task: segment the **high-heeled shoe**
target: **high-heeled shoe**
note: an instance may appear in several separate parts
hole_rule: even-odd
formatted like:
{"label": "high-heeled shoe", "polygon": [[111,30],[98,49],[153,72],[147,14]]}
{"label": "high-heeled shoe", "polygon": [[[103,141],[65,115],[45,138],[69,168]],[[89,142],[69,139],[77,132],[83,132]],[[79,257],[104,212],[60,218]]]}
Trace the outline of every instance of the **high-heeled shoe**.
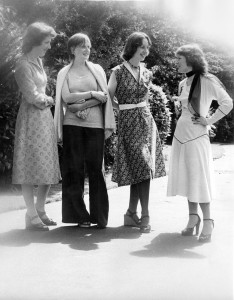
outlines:
{"label": "high-heeled shoe", "polygon": [[57,222],[56,222],[47,216],[45,212],[42,212],[38,210],[36,210],[38,214],[39,217],[44,224],[48,226],[56,226],[57,224]]}
{"label": "high-heeled shoe", "polygon": [[196,234],[194,235],[198,235],[199,233],[199,229],[201,221],[201,220],[198,214],[189,214],[189,216],[194,215],[198,217],[198,221],[197,222],[193,227],[190,228],[186,227],[183,231],[182,229],[181,235],[184,236],[192,236],[194,232],[194,228],[196,228]]}
{"label": "high-heeled shoe", "polygon": [[148,216],[142,216],[140,220],[140,232],[143,233],[149,233],[151,230],[151,226],[149,225],[150,217]]}
{"label": "high-heeled shoe", "polygon": [[203,219],[203,221],[211,221],[212,225],[212,229],[210,233],[208,234],[201,233],[199,237],[198,241],[202,243],[206,243],[211,242],[211,237],[214,227],[214,220],[212,219]]}
{"label": "high-heeled shoe", "polygon": [[49,230],[48,226],[43,223],[44,222],[33,223],[31,222],[35,219],[39,217],[37,216],[30,217],[27,213],[25,216],[26,229],[28,230],[41,231],[47,231]]}
{"label": "high-heeled shoe", "polygon": [[140,223],[140,221],[139,217],[138,217],[136,212],[132,212],[128,209],[125,215],[124,216],[124,226],[126,226],[139,227]]}

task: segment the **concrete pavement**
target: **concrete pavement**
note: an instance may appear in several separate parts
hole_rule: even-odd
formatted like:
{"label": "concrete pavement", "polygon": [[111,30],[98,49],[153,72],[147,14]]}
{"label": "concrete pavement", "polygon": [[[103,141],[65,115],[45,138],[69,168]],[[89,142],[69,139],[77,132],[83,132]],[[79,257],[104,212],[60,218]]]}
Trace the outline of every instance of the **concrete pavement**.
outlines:
{"label": "concrete pavement", "polygon": [[234,145],[223,145],[224,156],[214,161],[217,194],[212,204],[213,217],[215,221],[215,227],[212,239],[212,243],[203,245],[197,242],[197,237],[181,237],[180,232],[187,223],[187,204],[185,199],[181,197],[166,197],[167,176],[153,181],[151,186],[150,201],[150,208],[152,231],[148,234],[140,234],[137,229],[123,227],[123,215],[127,208],[129,196],[129,187],[125,187],[109,190],[110,210],[108,229],[100,230],[94,228],[82,229],[61,223],[61,201],[47,204],[47,211],[50,216],[58,221],[58,226],[53,228],[48,232],[29,232],[24,230],[24,220],[25,210],[16,210],[0,214],[0,300],[42,300],[46,299],[55,300],[87,300],[91,299],[100,300],[144,299],[149,300],[229,300],[233,299],[233,252],[234,176]]}

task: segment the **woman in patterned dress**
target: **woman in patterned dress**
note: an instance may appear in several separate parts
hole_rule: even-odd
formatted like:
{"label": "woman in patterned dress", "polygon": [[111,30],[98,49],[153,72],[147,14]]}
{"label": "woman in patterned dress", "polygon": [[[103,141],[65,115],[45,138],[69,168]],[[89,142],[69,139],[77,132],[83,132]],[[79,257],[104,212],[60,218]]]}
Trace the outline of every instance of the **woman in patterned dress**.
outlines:
{"label": "woman in patterned dress", "polygon": [[[150,232],[149,215],[148,205],[149,201],[150,179],[161,176],[165,176],[165,167],[163,159],[161,143],[156,125],[148,107],[148,87],[146,83],[146,78],[148,78],[148,70],[140,63],[148,56],[151,43],[150,39],[144,32],[135,32],[129,36],[122,55],[124,62],[113,69],[108,85],[114,108],[119,109],[118,130],[118,139],[117,150],[114,163],[112,180],[118,183],[119,186],[130,185],[130,196],[129,207],[124,217],[124,226],[135,226],[140,227],[141,232]],[[137,215],[137,207],[139,200],[142,208],[140,220]]]}
{"label": "woman in patterned dress", "polygon": [[[179,95],[178,99],[181,103],[182,107],[182,114],[178,121],[174,135],[171,153],[168,181],[168,196],[180,195],[188,198],[189,218],[187,226],[182,232],[182,236],[192,236],[195,228],[198,235],[201,220],[198,214],[198,202],[203,214],[203,226],[202,231],[199,237],[199,242],[210,242],[212,233],[214,226],[214,222],[210,215],[210,204],[213,195],[212,160],[212,154],[208,132],[208,127],[229,113],[233,106],[232,100],[225,90],[221,82],[215,76],[207,73],[207,63],[203,52],[198,45],[194,44],[181,46],[176,53],[178,61],[178,72],[186,74],[187,78],[180,82],[179,87]],[[217,100],[219,105],[218,109],[211,117],[207,117],[212,100]]]}
{"label": "woman in patterned dress", "polygon": [[[47,79],[42,63],[42,58],[50,47],[51,40],[56,34],[53,28],[41,22],[30,24],[23,39],[22,55],[17,64],[15,72],[15,77],[22,96],[16,122],[12,180],[13,184],[20,184],[22,187],[22,192],[27,208],[27,212],[25,217],[26,223],[26,229],[35,230],[49,230],[48,226],[57,224],[51,219],[46,215],[45,208],[45,202],[51,184],[55,184],[59,182],[60,176],[56,138],[52,114],[50,109],[54,102],[53,98],[45,94]],[[36,205],[34,202],[34,185],[38,185]]]}

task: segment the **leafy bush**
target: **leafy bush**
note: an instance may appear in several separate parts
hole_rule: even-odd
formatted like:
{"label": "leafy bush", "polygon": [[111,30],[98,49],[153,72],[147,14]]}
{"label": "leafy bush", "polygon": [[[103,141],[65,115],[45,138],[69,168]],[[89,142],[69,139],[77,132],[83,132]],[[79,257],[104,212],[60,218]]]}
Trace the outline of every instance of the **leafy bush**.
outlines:
{"label": "leafy bush", "polygon": [[164,93],[162,88],[154,84],[151,84],[149,90],[149,97],[150,109],[153,117],[157,125],[157,126],[162,144],[166,142],[168,136],[170,135],[171,131],[170,127],[171,123],[171,113],[168,104],[169,101],[165,93]]}

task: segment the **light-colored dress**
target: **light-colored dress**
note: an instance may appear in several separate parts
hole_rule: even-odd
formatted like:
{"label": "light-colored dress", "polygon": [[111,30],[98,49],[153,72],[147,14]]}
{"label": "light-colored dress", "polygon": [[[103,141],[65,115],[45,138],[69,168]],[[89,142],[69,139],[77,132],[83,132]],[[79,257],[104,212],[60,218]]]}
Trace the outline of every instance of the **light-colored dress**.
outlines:
{"label": "light-colored dress", "polygon": [[[178,121],[174,135],[172,146],[169,169],[167,195],[170,196],[180,195],[188,198],[190,202],[205,203],[210,202],[214,194],[213,173],[213,165],[212,152],[208,132],[208,126],[204,126],[199,124],[193,124],[191,118],[193,115],[190,108],[188,106],[188,99],[190,87],[186,85],[187,78],[180,83],[179,90],[182,90],[179,99],[182,105],[182,113]],[[223,88],[217,82],[210,78],[205,76],[201,76],[201,89],[200,112],[201,116],[206,117],[208,113],[212,100],[217,100],[219,104],[219,107],[213,115],[208,120],[209,125],[214,123],[226,115],[232,108],[232,100]]]}
{"label": "light-colored dress", "polygon": [[[157,127],[149,109],[147,106],[143,106],[130,109],[120,110],[118,118],[118,137],[117,148],[113,169],[112,181],[117,182],[119,186],[136,184],[149,179],[160,177],[166,175],[161,143]],[[133,104],[137,104],[147,102],[148,92],[148,88],[145,84],[142,77],[137,81],[126,63],[125,63],[113,69],[114,70],[117,82],[116,96],[120,105]]]}
{"label": "light-colored dress", "polygon": [[21,58],[16,67],[15,76],[19,89],[22,94],[22,97],[16,121],[13,166],[13,171],[12,180],[13,184],[32,184],[36,185],[47,184],[55,184],[59,182],[60,176],[57,143],[52,114],[47,102],[47,97],[45,93],[47,78],[40,59],[38,59],[38,64],[36,64],[26,55]]}

